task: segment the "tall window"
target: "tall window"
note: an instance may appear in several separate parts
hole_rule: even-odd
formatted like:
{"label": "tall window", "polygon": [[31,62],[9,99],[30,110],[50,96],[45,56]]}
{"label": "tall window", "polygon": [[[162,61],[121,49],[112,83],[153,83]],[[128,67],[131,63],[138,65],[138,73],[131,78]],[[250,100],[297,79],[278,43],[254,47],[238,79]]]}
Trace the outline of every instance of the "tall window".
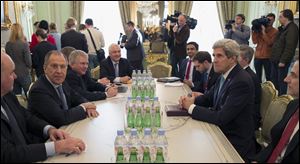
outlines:
{"label": "tall window", "polygon": [[211,53],[213,52],[212,47],[215,41],[216,41],[223,38],[223,34],[222,33],[219,19],[217,9],[216,1],[194,1],[190,17],[197,19],[198,23],[195,29],[191,31],[189,39],[189,41],[194,41],[198,43],[199,45],[199,50],[202,51],[207,51]]}
{"label": "tall window", "polygon": [[[94,27],[97,27],[103,34],[105,42],[105,46],[104,49],[106,53],[106,56],[108,56],[108,48],[111,43],[117,43],[118,40],[121,32],[122,33],[124,34],[124,31],[121,19],[119,8],[118,1],[85,1],[84,8],[83,18],[81,23],[85,24],[84,23],[86,18],[90,18],[93,19]],[[126,57],[126,51],[124,47],[121,51],[122,57]]]}

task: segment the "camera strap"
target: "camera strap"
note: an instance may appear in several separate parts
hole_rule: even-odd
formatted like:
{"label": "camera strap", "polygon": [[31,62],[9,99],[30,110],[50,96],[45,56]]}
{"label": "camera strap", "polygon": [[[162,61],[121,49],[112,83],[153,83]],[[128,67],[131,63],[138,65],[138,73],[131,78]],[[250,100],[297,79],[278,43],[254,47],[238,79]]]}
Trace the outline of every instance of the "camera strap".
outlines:
{"label": "camera strap", "polygon": [[89,29],[87,27],[87,31],[88,31],[92,42],[96,53],[97,53],[97,51],[95,43],[93,38]]}

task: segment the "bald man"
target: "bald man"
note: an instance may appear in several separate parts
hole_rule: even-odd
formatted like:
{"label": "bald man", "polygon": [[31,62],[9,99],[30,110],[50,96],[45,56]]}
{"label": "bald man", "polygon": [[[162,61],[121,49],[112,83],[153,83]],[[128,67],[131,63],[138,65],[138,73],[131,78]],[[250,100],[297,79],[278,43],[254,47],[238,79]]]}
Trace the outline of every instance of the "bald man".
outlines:
{"label": "bald man", "polygon": [[[83,141],[79,139],[70,137],[66,132],[57,129],[50,125],[46,122],[34,116],[20,105],[16,97],[11,92],[13,88],[14,79],[16,78],[16,74],[14,73],[15,65],[9,56],[3,52],[1,52],[1,163],[14,162],[22,163],[25,162],[36,162],[46,160],[47,157],[62,153],[81,153],[85,149],[85,145]],[[51,142],[43,143],[49,136]]]}
{"label": "bald man", "polygon": [[101,65],[100,72],[100,78],[105,78],[109,79],[111,83],[128,83],[128,82],[131,78],[132,72],[132,68],[129,63],[127,59],[123,58],[121,58],[121,50],[118,44],[111,44],[109,47],[109,55],[106,59],[101,62],[100,67]]}

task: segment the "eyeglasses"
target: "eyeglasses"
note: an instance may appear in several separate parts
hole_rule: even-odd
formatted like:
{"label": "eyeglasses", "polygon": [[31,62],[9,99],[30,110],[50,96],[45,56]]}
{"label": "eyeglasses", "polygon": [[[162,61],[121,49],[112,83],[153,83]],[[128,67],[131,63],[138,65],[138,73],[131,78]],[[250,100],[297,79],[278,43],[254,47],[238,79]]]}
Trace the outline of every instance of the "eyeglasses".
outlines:
{"label": "eyeglasses", "polygon": [[61,69],[66,69],[67,67],[67,65],[65,64],[60,64],[62,65],[56,64],[50,64],[50,67],[56,70]]}

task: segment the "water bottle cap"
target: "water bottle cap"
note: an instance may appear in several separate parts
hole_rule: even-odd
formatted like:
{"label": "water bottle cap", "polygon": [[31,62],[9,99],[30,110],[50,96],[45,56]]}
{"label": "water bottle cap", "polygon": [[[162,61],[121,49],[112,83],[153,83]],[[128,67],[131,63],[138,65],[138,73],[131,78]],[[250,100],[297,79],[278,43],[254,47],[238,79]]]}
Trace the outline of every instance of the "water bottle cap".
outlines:
{"label": "water bottle cap", "polygon": [[117,130],[117,135],[120,136],[124,135],[124,131],[122,130]]}
{"label": "water bottle cap", "polygon": [[151,129],[149,128],[145,128],[144,131],[144,135],[151,135]]}
{"label": "water bottle cap", "polygon": [[131,100],[132,98],[133,97],[128,97],[128,100]]}
{"label": "water bottle cap", "polygon": [[165,130],[161,128],[159,129],[158,130],[158,135],[161,135],[159,136],[164,135],[165,135]]}
{"label": "water bottle cap", "polygon": [[136,136],[137,134],[137,129],[131,129],[131,134],[132,136]]}
{"label": "water bottle cap", "polygon": [[149,101],[150,97],[149,99],[149,96],[146,96],[145,99],[147,101]]}
{"label": "water bottle cap", "polygon": [[154,97],[154,101],[158,101],[158,97]]}
{"label": "water bottle cap", "polygon": [[141,98],[142,97],[138,96],[136,98],[137,102],[139,100],[141,100]]}

